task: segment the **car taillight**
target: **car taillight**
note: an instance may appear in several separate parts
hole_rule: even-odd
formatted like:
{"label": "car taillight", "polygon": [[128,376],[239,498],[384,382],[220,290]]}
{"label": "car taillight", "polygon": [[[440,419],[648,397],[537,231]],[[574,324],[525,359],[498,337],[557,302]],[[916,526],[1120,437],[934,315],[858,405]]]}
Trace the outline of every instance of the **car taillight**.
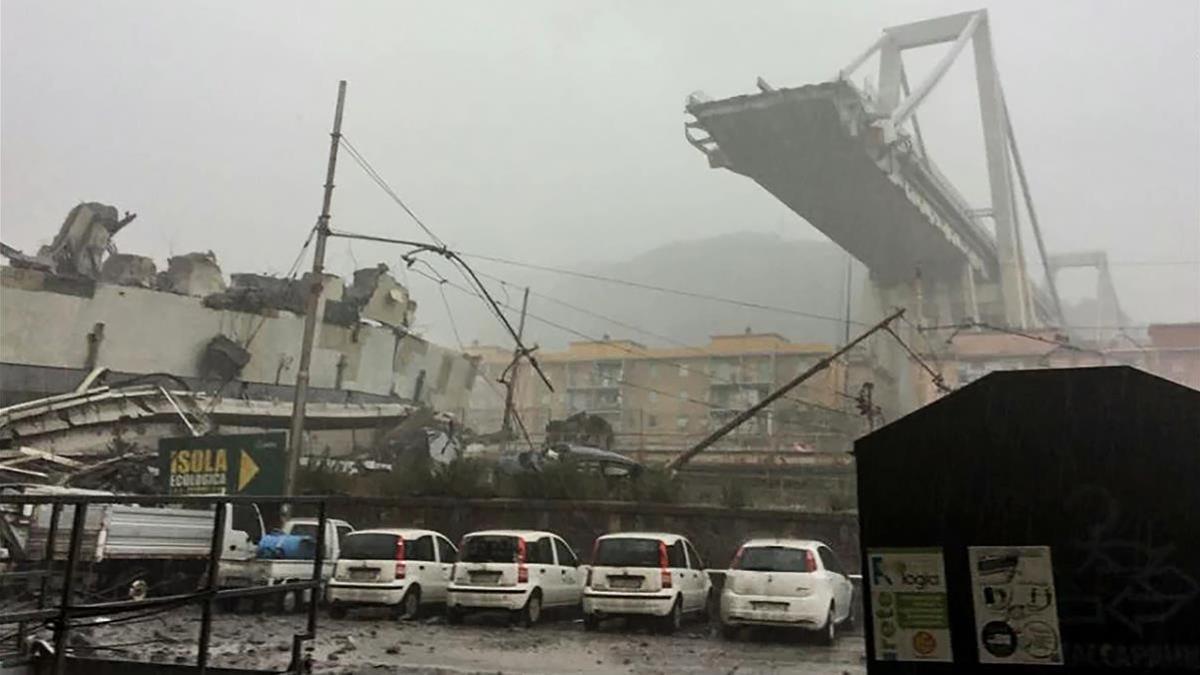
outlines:
{"label": "car taillight", "polygon": [[524,583],[528,582],[528,569],[526,565],[526,541],[522,538],[518,538],[518,554],[517,583]]}
{"label": "car taillight", "polygon": [[394,577],[396,579],[404,579],[406,574],[405,553],[405,544],[403,538],[397,537],[396,541],[395,560],[396,559]]}
{"label": "car taillight", "polygon": [[671,572],[669,568],[669,561],[666,543],[659,541],[659,562],[661,570],[661,588],[672,588]]}
{"label": "car taillight", "polygon": [[816,559],[814,553],[810,550],[805,550],[805,572],[816,572],[817,568]]}
{"label": "car taillight", "polygon": [[730,563],[729,568],[732,569],[737,569],[744,551],[745,547],[741,545],[737,550],[733,558]]}
{"label": "car taillight", "polygon": [[593,575],[593,571],[590,567],[587,572],[585,585],[590,587],[592,585]]}

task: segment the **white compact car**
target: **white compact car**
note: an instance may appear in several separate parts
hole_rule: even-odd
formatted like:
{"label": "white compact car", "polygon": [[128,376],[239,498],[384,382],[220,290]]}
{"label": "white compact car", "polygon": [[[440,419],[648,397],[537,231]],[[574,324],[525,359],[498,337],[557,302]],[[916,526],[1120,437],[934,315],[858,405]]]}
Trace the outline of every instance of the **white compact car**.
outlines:
{"label": "white compact car", "polygon": [[720,602],[720,617],[723,635],[731,639],[736,637],[739,627],[752,625],[798,627],[817,633],[826,644],[834,642],[838,625],[849,622],[852,616],[853,588],[844,568],[832,550],[820,541],[777,539],[757,539],[746,542],[737,552],[726,574],[726,579]]}
{"label": "white compact car", "polygon": [[493,530],[469,533],[460,542],[459,562],[455,566],[447,601],[447,619],[449,623],[459,623],[465,613],[475,610],[501,609],[510,611],[519,623],[526,626],[537,624],[544,608],[579,608],[587,568],[581,565],[571,548],[558,536],[548,531]]}
{"label": "white compact car", "polygon": [[678,629],[686,613],[704,614],[707,609],[711,583],[702,561],[692,544],[679,534],[632,532],[606,535],[597,539],[584,593],[583,604],[585,629],[594,630],[602,618],[614,616],[649,616],[658,618],[661,632],[671,633]]}
{"label": "white compact car", "polygon": [[369,529],[347,534],[342,541],[340,556],[335,566],[333,578],[328,583],[327,594],[331,617],[339,618],[345,615],[348,608],[358,606],[392,606],[400,618],[416,618],[423,606],[444,603],[456,555],[456,548],[444,535],[435,531],[419,529]]}

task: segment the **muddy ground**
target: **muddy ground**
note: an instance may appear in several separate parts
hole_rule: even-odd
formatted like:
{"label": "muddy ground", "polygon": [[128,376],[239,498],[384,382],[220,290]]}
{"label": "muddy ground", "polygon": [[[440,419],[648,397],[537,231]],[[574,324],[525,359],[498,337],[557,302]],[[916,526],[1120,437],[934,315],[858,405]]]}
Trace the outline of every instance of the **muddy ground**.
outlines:
{"label": "muddy ground", "polygon": [[[438,617],[413,622],[392,620],[383,614],[363,612],[338,621],[320,614],[317,640],[310,642],[306,654],[315,673],[411,673],[415,674],[454,673],[586,673],[679,674],[690,673],[804,673],[838,675],[864,673],[862,635],[843,635],[833,647],[821,646],[796,634],[752,631],[731,642],[718,637],[706,624],[688,624],[675,636],[656,635],[642,626],[630,626],[619,620],[605,623],[598,633],[585,633],[580,622],[563,616],[529,629],[508,626],[506,617],[485,615],[471,618],[462,626],[448,626]],[[79,629],[71,641],[77,654],[169,663],[194,662],[199,610],[189,609]],[[274,615],[216,614],[210,660],[213,665],[280,670],[286,667],[290,656],[291,635],[303,629],[304,614]]]}

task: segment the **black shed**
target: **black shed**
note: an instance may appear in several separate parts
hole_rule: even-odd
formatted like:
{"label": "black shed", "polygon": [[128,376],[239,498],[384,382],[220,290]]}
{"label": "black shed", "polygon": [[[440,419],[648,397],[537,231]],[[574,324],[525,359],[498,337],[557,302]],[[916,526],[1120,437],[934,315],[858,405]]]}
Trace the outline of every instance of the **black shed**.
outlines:
{"label": "black shed", "polygon": [[1067,673],[1200,671],[1200,392],[1130,367],[995,372],[856,441],[856,453],[869,673],[1013,673],[1033,669]]}

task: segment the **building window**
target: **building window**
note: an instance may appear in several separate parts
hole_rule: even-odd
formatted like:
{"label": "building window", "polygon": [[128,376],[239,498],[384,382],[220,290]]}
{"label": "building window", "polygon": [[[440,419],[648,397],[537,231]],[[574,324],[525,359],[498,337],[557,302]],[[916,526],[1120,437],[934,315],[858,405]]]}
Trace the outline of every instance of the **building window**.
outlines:
{"label": "building window", "polygon": [[648,399],[649,403],[653,404],[657,403],[658,397],[658,392],[654,391],[650,391],[648,395]]}
{"label": "building window", "polygon": [[679,399],[684,402],[688,402],[690,400],[689,398],[688,391],[684,390],[680,393]]}
{"label": "building window", "polygon": [[647,416],[646,420],[647,422],[647,426],[652,428],[657,426],[657,420],[655,415],[652,414]]}
{"label": "building window", "polygon": [[679,415],[676,420],[677,429],[681,431],[686,430],[689,420],[688,416],[684,415]]}
{"label": "building window", "polygon": [[772,362],[768,359],[761,359],[757,365],[757,378],[758,382],[773,382]]}
{"label": "building window", "polygon": [[679,364],[678,374],[680,378],[686,378],[688,375],[688,369],[687,365]]}
{"label": "building window", "polygon": [[648,367],[648,378],[653,380],[657,375],[657,365],[654,363],[650,363]]}

